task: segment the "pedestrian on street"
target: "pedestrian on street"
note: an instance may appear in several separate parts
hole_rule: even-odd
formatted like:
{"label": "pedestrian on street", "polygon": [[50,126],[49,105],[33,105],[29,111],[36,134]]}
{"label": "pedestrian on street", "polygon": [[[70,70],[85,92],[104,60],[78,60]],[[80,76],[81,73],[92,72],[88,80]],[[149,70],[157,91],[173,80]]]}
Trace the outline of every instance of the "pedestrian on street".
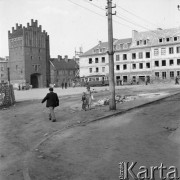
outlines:
{"label": "pedestrian on street", "polygon": [[61,84],[62,90],[64,87],[64,82],[62,82]]}
{"label": "pedestrian on street", "polygon": [[82,110],[85,110],[86,112],[87,103],[87,99],[86,94],[87,93],[83,92],[82,99]]}
{"label": "pedestrian on street", "polygon": [[177,76],[176,76],[175,80],[175,84],[179,84],[179,80]]}
{"label": "pedestrian on street", "polygon": [[67,89],[67,82],[65,82],[65,89]]}
{"label": "pedestrian on street", "polygon": [[86,93],[87,104],[89,111],[91,109],[92,97],[92,93],[90,89],[90,85],[89,87],[88,85]]}
{"label": "pedestrian on street", "polygon": [[56,116],[55,118],[54,108],[58,106],[59,106],[59,100],[57,94],[53,92],[53,88],[51,86],[49,89],[49,93],[47,93],[47,94],[42,101],[43,104],[46,100],[47,101],[46,103],[46,107],[49,108],[49,120],[52,120],[52,122],[56,122]]}

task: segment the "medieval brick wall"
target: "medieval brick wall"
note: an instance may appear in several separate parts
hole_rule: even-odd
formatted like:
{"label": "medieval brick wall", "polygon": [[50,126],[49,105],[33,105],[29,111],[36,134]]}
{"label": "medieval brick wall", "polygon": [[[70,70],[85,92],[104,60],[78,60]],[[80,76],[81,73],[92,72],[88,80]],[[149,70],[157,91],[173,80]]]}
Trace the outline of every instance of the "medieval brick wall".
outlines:
{"label": "medieval brick wall", "polygon": [[15,83],[22,84],[28,83],[31,84],[32,80],[32,75],[37,75],[38,83],[38,87],[45,87],[49,84],[50,78],[50,67],[49,60],[50,56],[49,45],[49,36],[45,30],[42,31],[41,24],[39,27],[37,20],[35,22],[32,18],[31,23],[31,24],[27,23],[27,27],[22,27],[22,25],[20,25],[16,24],[16,28],[12,27],[12,32],[8,31],[9,45],[9,57],[10,75],[11,83]]}

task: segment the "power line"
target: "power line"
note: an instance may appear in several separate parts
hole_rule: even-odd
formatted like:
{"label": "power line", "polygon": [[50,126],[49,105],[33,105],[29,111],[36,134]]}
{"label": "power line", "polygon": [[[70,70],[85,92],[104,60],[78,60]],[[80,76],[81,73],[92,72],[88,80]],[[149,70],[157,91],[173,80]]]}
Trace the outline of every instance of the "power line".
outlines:
{"label": "power line", "polygon": [[[71,1],[72,0],[67,0],[70,2],[76,5],[89,11],[104,18],[106,18],[106,17],[100,14],[95,12],[96,11],[90,10],[90,9],[79,4]],[[132,27],[127,25],[114,20],[113,21],[119,24],[127,27],[131,29],[134,29]],[[106,10],[102,8],[93,4],[95,6],[104,11]],[[91,3],[90,2],[90,4],[91,4]]]}
{"label": "power line", "polygon": [[118,5],[116,6],[121,9],[134,16],[144,21],[144,22],[148,22],[154,26],[157,27],[155,24],[139,16],[134,13],[133,13],[130,11],[129,11],[122,7]]}
{"label": "power line", "polygon": [[[144,29],[149,30],[151,30],[143,26],[131,21],[132,20],[129,20],[126,18],[121,17],[117,15],[115,16],[123,20],[136,26],[138,26]],[[90,1],[84,0],[86,2],[98,8],[99,9],[103,10],[104,11],[106,10],[101,7],[89,2]],[[132,27],[131,26],[131,28],[132,28]]]}

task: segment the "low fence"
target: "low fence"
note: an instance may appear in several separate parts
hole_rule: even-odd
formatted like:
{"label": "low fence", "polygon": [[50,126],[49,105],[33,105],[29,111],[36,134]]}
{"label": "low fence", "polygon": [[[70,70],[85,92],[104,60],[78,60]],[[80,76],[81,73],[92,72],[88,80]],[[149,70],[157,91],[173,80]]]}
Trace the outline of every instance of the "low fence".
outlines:
{"label": "low fence", "polygon": [[5,107],[7,107],[13,105],[15,103],[15,99],[13,87],[14,86],[6,84],[4,83],[0,83],[0,108]]}

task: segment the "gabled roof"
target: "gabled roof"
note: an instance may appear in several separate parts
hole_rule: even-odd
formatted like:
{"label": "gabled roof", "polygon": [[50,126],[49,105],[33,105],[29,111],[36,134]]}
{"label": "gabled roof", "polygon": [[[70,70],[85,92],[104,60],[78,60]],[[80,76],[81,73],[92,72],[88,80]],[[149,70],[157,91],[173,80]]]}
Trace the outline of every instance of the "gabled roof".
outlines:
{"label": "gabled roof", "polygon": [[51,58],[50,60],[53,65],[53,68],[54,66],[56,70],[74,70],[78,69],[78,64],[72,59],[68,59],[67,61],[64,59],[58,60],[60,59],[55,58]]}

